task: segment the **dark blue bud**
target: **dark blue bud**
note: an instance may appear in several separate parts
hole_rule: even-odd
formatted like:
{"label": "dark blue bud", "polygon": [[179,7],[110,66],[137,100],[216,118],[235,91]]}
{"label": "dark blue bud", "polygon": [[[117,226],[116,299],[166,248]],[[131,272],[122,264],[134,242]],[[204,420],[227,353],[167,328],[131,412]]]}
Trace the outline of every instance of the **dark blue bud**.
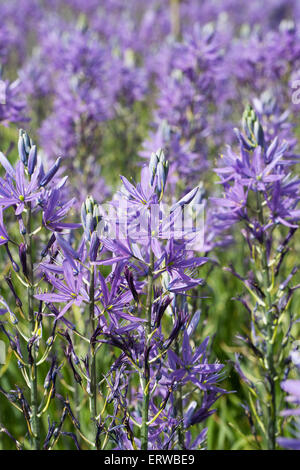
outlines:
{"label": "dark blue bud", "polygon": [[42,187],[47,185],[53,178],[58,170],[60,166],[61,160],[62,160],[60,156],[56,161],[55,163],[42,179],[40,183],[41,188]]}
{"label": "dark blue bud", "polygon": [[23,131],[23,139],[26,153],[28,154],[26,155],[29,155],[30,149],[32,144],[28,134],[26,131]]}
{"label": "dark blue bud", "polygon": [[37,161],[37,149],[36,145],[33,145],[30,150],[28,160],[28,172],[31,176],[33,174]]}
{"label": "dark blue bud", "polygon": [[19,157],[23,164],[26,165],[27,163],[27,154],[25,149],[25,145],[23,137],[23,130],[20,130],[19,133],[18,147]]}
{"label": "dark blue bud", "polygon": [[95,261],[97,257],[98,250],[100,246],[100,241],[96,232],[93,232],[91,238],[89,256],[91,261]]}
{"label": "dark blue bud", "polygon": [[13,268],[15,272],[19,272],[19,267],[16,262],[15,262],[9,249],[7,244],[5,244],[5,248],[8,256],[11,262]]}
{"label": "dark blue bud", "polygon": [[42,258],[46,256],[49,250],[53,244],[55,242],[56,238],[54,234],[52,234],[48,242],[46,247],[42,250],[41,255]]}
{"label": "dark blue bud", "polygon": [[19,246],[19,256],[23,272],[26,278],[28,275],[27,269],[26,254],[26,245],[23,243],[22,242]]}

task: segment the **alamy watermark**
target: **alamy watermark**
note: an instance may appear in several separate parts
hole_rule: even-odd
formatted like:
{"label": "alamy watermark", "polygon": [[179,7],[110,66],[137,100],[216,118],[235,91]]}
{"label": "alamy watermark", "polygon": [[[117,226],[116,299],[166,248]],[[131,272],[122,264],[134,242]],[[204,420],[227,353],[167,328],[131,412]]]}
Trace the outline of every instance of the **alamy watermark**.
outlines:
{"label": "alamy watermark", "polygon": [[2,80],[0,78],[0,105],[5,105],[6,103],[6,83]]}
{"label": "alamy watermark", "polygon": [[292,86],[293,90],[295,90],[292,94],[292,102],[295,106],[296,105],[300,104],[300,79],[299,79],[292,81]]}
{"label": "alamy watermark", "polygon": [[4,342],[0,340],[0,365],[3,364],[5,364],[6,360],[6,351],[5,344]]}
{"label": "alamy watermark", "polygon": [[109,240],[130,240],[142,243],[147,243],[150,238],[160,240],[167,240],[172,239],[177,240],[184,239],[186,243],[186,249],[201,251],[204,244],[204,213],[205,203],[169,206],[165,204],[151,204],[137,209],[125,200],[118,201],[113,204],[105,204],[101,205],[102,218],[97,226],[97,232],[100,239],[105,238]]}

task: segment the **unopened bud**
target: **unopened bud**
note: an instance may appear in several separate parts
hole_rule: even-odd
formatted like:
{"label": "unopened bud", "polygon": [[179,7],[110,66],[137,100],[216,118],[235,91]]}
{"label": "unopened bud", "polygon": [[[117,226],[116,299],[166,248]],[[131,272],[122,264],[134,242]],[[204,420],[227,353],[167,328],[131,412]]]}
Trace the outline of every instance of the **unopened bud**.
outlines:
{"label": "unopened bud", "polygon": [[58,170],[60,166],[61,160],[62,160],[61,157],[59,157],[54,164],[42,179],[40,183],[41,188],[42,187],[47,185],[53,178]]}

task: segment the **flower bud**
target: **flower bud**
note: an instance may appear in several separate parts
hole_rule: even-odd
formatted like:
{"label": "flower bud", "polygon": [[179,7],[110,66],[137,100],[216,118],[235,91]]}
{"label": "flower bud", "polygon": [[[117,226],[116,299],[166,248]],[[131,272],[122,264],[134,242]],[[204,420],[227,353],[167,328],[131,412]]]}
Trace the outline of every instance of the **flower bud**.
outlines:
{"label": "flower bud", "polygon": [[197,407],[197,403],[196,401],[192,401],[189,405],[187,410],[185,414],[184,421],[185,427],[189,427],[191,423],[191,419]]}
{"label": "flower bud", "polygon": [[134,299],[138,304],[139,300],[139,296],[137,290],[136,290],[132,272],[129,270],[128,266],[125,266],[124,272],[127,283]]}
{"label": "flower bud", "polygon": [[28,172],[31,176],[33,174],[37,161],[37,149],[36,145],[33,145],[30,150],[28,158]]}
{"label": "flower bud", "polygon": [[19,246],[19,255],[20,261],[22,268],[23,274],[26,276],[24,277],[28,277],[27,267],[26,258],[26,245],[23,243],[22,242]]}
{"label": "flower bud", "polygon": [[264,134],[263,129],[257,116],[255,112],[252,107],[248,105],[243,113],[242,122],[243,129],[250,144],[253,147],[259,146],[264,147]]}
{"label": "flower bud", "polygon": [[54,243],[56,239],[55,234],[53,233],[50,238],[45,248],[42,250],[41,255],[42,258],[46,256],[47,256],[49,250]]}
{"label": "flower bud", "polygon": [[92,233],[97,229],[98,223],[102,220],[102,216],[100,214],[99,206],[94,200],[92,196],[87,196],[86,201],[82,204],[81,211],[81,217],[82,223],[84,230],[85,235],[87,240],[91,240]]}
{"label": "flower bud", "polygon": [[8,256],[11,262],[13,268],[15,272],[19,272],[19,267],[16,262],[15,262],[9,249],[7,244],[5,244],[5,248]]}
{"label": "flower bud", "polygon": [[19,132],[18,148],[19,156],[20,159],[25,166],[27,163],[28,155],[26,151],[24,139],[24,133],[26,132],[21,129]]}
{"label": "flower bud", "polygon": [[156,190],[160,198],[162,198],[167,179],[169,168],[169,164],[165,157],[163,150],[159,149],[156,153],[152,153],[149,164],[149,168],[151,175],[150,183],[152,187],[155,180],[155,176],[157,177],[156,182]]}
{"label": "flower bud", "polygon": [[22,129],[20,129],[19,134],[18,147],[19,157],[22,162],[26,167],[28,163],[28,159],[32,146],[32,142],[27,132]]}
{"label": "flower bud", "polygon": [[159,159],[156,153],[152,153],[150,158],[149,167],[150,172],[151,176],[151,180],[150,181],[151,187],[153,184],[156,173],[157,166],[159,161]]}
{"label": "flower bud", "polygon": [[90,245],[89,256],[91,261],[95,261],[97,257],[97,253],[100,246],[100,241],[96,232],[95,231],[92,233]]}
{"label": "flower bud", "polygon": [[43,187],[47,185],[53,178],[58,170],[60,166],[61,160],[62,160],[61,157],[59,157],[54,164],[42,179],[40,183],[40,186]]}
{"label": "flower bud", "polygon": [[158,178],[157,183],[157,188],[160,195],[162,192],[163,194],[166,183],[168,174],[169,167],[168,162],[161,162],[161,160],[158,164],[157,169],[157,174]]}

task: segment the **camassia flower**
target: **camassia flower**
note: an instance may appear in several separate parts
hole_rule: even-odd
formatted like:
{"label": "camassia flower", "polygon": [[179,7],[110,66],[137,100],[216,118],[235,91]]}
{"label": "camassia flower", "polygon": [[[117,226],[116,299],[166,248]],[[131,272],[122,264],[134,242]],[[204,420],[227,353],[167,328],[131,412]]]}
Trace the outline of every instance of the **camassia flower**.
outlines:
{"label": "camassia flower", "polygon": [[219,198],[215,197],[210,198],[211,202],[219,209],[218,218],[223,226],[229,226],[240,220],[247,218],[247,213],[246,206],[248,194],[248,188],[246,188],[238,181],[236,179],[232,185],[228,183],[224,183],[224,187],[226,188],[226,197]]}
{"label": "camassia flower", "polygon": [[155,191],[155,186],[148,184],[153,180],[153,176],[152,176],[148,167],[144,167],[141,172],[141,182],[135,186],[131,183],[130,183],[126,177],[120,176],[124,186],[125,191],[125,197],[127,196],[128,201],[130,205],[135,207],[135,210],[139,209],[142,210],[149,207],[150,204],[154,204],[158,202],[158,200]]}
{"label": "camassia flower", "polygon": [[[220,160],[220,166],[215,170],[221,179],[224,190],[222,198],[214,197],[210,199],[217,206],[217,216],[219,227],[225,229],[240,221],[244,221],[250,228],[259,225],[259,231],[265,232],[274,225],[283,225],[291,228],[295,227],[300,217],[300,212],[297,208],[300,199],[298,178],[292,176],[288,170],[298,161],[293,158],[286,158],[288,146],[286,142],[280,143],[278,137],[274,138],[270,145],[266,145],[262,137],[255,137],[254,133],[264,133],[255,114],[254,119],[244,122],[245,135],[236,130],[240,144],[240,152],[236,153],[230,146]],[[263,210],[269,215],[264,218],[264,224],[257,220],[253,220],[253,202],[257,213],[260,199],[264,201]],[[261,140],[261,145],[257,144],[256,139]]]}
{"label": "camassia flower", "polygon": [[297,223],[300,221],[300,210],[296,208],[300,200],[299,189],[298,190],[299,182],[298,178],[291,178],[288,174],[282,181],[274,184],[272,188],[271,196],[266,199],[267,204],[271,215],[271,220],[270,224],[281,224],[288,227],[294,228],[298,227]]}
{"label": "camassia flower", "polygon": [[256,187],[259,190],[264,190],[266,184],[282,180],[284,177],[284,173],[281,169],[282,165],[287,166],[290,162],[283,158],[285,150],[288,149],[286,145],[279,146],[278,139],[275,139],[265,153],[263,148],[259,146],[250,151],[244,147],[244,142],[241,143],[240,152],[239,156],[229,147],[226,153],[221,156],[221,166],[214,171],[221,177],[223,183],[229,181],[236,180],[252,189]]}
{"label": "camassia flower", "polygon": [[22,162],[19,161],[16,166],[15,179],[8,173],[5,178],[0,178],[0,205],[6,209],[11,206],[16,206],[15,214],[20,215],[24,211],[26,203],[36,200],[39,195],[38,172],[35,172],[30,182],[26,181],[24,172],[25,168]]}
{"label": "camassia flower", "polygon": [[175,381],[182,384],[186,384],[190,381],[200,389],[204,391],[213,390],[220,392],[225,392],[214,385],[219,379],[219,372],[225,367],[221,364],[209,364],[206,358],[206,351],[209,339],[210,338],[206,338],[193,354],[190,344],[190,339],[187,332],[185,331],[183,336],[182,353],[182,358],[177,355],[171,350],[168,351],[168,355],[169,365],[171,372],[168,379],[173,382]]}
{"label": "camassia flower", "polygon": [[204,280],[200,278],[199,279],[187,274],[186,270],[193,271],[207,263],[210,259],[206,257],[202,257],[192,256],[192,253],[186,249],[186,244],[184,240],[175,240],[171,238],[164,249],[163,255],[157,264],[157,270],[161,273],[169,274],[168,290],[175,293],[183,292],[204,283]]}
{"label": "camassia flower", "polygon": [[55,188],[51,190],[49,197],[46,200],[45,204],[43,207],[43,225],[52,231],[56,231],[60,232],[65,229],[73,229],[78,228],[82,225],[80,224],[63,222],[70,209],[74,204],[75,200],[74,198],[66,203],[62,204],[60,201],[61,195],[61,191]]}
{"label": "camassia flower", "polygon": [[113,324],[117,327],[119,326],[118,321],[120,319],[124,319],[130,322],[143,322],[145,320],[125,312],[126,306],[128,306],[133,299],[133,294],[125,285],[122,273],[124,267],[124,263],[117,263],[111,274],[110,290],[108,287],[108,279],[105,279],[99,271],[98,277],[101,287],[101,292],[96,296],[96,300],[99,300],[102,307],[101,314],[108,314]]}
{"label": "camassia flower", "polygon": [[83,284],[82,274],[75,275],[73,270],[68,261],[66,259],[63,263],[64,280],[60,280],[53,275],[49,273],[46,275],[49,282],[59,293],[47,293],[35,295],[36,298],[47,303],[65,303],[64,307],[61,309],[57,318],[58,319],[64,316],[67,311],[71,308],[73,304],[80,306],[83,301],[88,302],[89,299]]}

